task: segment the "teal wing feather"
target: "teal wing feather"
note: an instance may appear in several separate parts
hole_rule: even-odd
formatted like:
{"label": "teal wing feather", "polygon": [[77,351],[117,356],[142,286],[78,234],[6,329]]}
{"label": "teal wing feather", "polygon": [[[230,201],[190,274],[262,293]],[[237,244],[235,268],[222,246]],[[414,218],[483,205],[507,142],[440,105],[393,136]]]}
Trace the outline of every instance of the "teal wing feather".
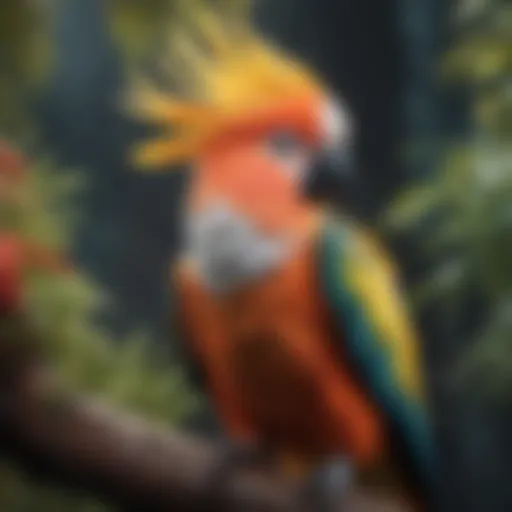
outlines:
{"label": "teal wing feather", "polygon": [[344,344],[344,352],[348,354],[356,371],[371,398],[381,410],[388,421],[394,437],[398,439],[401,463],[407,465],[406,471],[415,473],[418,485],[430,487],[434,473],[434,450],[431,429],[424,398],[418,342],[400,293],[395,272],[391,263],[377,243],[362,229],[347,222],[330,221],[326,225],[320,240],[319,257],[322,290],[326,297],[328,306]]}

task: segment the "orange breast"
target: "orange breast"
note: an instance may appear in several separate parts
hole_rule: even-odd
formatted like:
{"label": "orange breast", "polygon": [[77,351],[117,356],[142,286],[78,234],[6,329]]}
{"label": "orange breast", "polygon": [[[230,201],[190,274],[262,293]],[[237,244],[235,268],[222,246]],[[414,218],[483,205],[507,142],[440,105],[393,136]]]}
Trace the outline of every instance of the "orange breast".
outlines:
{"label": "orange breast", "polygon": [[[382,450],[382,426],[376,410],[352,377],[352,373],[343,358],[342,351],[334,350],[325,310],[316,282],[311,248],[306,247],[280,271],[257,284],[221,301],[210,296],[190,274],[181,280],[184,300],[187,304],[188,325],[194,341],[197,356],[202,360],[209,376],[211,392],[228,429],[235,435],[252,435],[284,450],[311,457],[318,457],[347,451],[363,465],[373,461]],[[336,340],[337,345],[343,346],[342,340]]]}

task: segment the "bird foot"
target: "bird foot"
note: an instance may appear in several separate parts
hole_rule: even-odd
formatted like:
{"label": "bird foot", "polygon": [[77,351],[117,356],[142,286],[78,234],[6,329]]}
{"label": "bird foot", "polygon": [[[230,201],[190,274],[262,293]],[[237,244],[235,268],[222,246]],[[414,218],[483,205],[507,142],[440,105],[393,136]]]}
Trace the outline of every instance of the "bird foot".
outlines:
{"label": "bird foot", "polygon": [[259,445],[254,444],[245,444],[233,442],[226,442],[220,449],[212,468],[209,470],[197,509],[199,511],[221,509],[221,502],[224,496],[226,488],[233,473],[240,469],[249,469],[262,467],[270,462],[270,454],[263,448]]}
{"label": "bird foot", "polygon": [[343,508],[343,504],[346,502],[354,480],[354,470],[349,460],[343,457],[337,457],[330,460],[312,473],[308,479],[305,490],[305,498],[315,512],[340,512]]}

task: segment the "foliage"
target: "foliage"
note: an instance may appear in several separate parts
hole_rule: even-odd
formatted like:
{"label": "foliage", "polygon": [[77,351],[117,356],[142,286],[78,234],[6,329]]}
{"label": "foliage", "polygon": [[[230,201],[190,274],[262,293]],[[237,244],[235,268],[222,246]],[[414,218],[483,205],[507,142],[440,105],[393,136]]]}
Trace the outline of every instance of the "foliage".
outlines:
{"label": "foliage", "polygon": [[[104,291],[80,273],[73,271],[57,275],[46,272],[32,273],[26,279],[26,294],[28,311],[61,373],[64,382],[72,388],[89,392],[143,414],[148,417],[171,424],[182,419],[195,408],[196,401],[186,388],[185,381],[179,369],[171,364],[157,363],[156,354],[150,354],[148,337],[142,332],[133,333],[125,338],[113,341],[108,331],[101,326],[97,319],[98,313],[112,305]],[[77,173],[55,174],[48,163],[34,167],[29,174],[22,209],[17,228],[22,236],[61,252],[70,243],[75,225],[72,219],[83,185]],[[29,485],[8,469],[3,469],[0,479],[0,508],[10,512],[49,511],[85,511],[90,512],[102,510],[99,505],[56,491]]]}
{"label": "foliage", "polygon": [[[26,132],[34,128],[28,106],[49,76],[55,48],[52,46],[55,40],[54,27],[57,13],[62,5],[61,0],[1,0],[0,5],[0,104],[0,131],[4,134],[26,137]],[[176,27],[186,19],[194,16],[194,7],[198,1],[209,1],[222,15],[240,14],[250,2],[246,0],[105,0],[102,6],[107,17],[114,44],[119,48],[124,62],[130,69],[146,61],[159,45],[170,44],[170,37]]]}
{"label": "foliage", "polygon": [[172,0],[147,0],[143,2],[132,0],[125,1],[121,0],[108,0],[107,5],[108,12],[111,23],[111,28],[114,39],[120,46],[124,56],[136,58],[147,55],[148,51],[155,45],[160,38],[168,20],[173,17],[175,4]]}
{"label": "foliage", "polygon": [[441,167],[429,181],[413,186],[400,195],[391,207],[387,220],[392,227],[402,229],[421,225],[422,233],[421,245],[424,253],[438,262],[428,280],[419,292],[424,300],[450,300],[452,304],[473,290],[479,289],[489,307],[487,322],[477,336],[479,342],[467,360],[467,368],[485,375],[488,384],[509,392],[512,385],[512,370],[510,354],[512,346],[512,163],[512,7],[506,2],[473,2],[473,9],[467,9],[468,2],[462,2],[466,16],[460,18],[456,41],[443,63],[443,73],[446,78],[457,81],[468,89],[472,97],[473,130],[467,141],[455,144],[447,154]]}
{"label": "foliage", "polygon": [[107,7],[113,36],[128,64],[137,63],[147,58],[158,45],[169,44],[169,37],[175,29],[190,17],[194,17],[194,10],[198,3],[210,3],[214,9],[220,12],[225,16],[232,15],[239,15],[245,12],[250,2],[245,0],[147,0],[143,2],[136,0],[107,0]]}
{"label": "foliage", "polygon": [[11,133],[27,123],[27,114],[24,105],[29,97],[34,91],[36,86],[40,85],[47,74],[51,60],[51,16],[53,12],[55,1],[51,0],[44,1],[30,0],[3,0],[0,4],[0,67],[2,71],[0,75],[0,130]]}

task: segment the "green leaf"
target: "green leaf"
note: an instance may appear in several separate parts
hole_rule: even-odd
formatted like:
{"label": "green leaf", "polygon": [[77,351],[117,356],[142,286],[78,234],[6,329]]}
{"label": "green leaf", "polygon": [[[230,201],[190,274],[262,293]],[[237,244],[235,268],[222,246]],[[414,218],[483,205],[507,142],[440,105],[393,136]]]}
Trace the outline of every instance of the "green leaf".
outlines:
{"label": "green leaf", "polygon": [[[480,332],[468,335],[467,344],[473,347],[460,362],[459,383],[473,381],[480,391],[511,401],[512,393],[512,312],[509,299],[512,295],[512,90],[510,83],[512,69],[512,5],[497,0],[492,2],[481,2],[473,8],[466,7],[466,15],[459,19],[461,25],[454,44],[443,63],[444,77],[464,84],[473,96],[474,130],[463,144],[453,142],[436,173],[425,184],[408,186],[389,207],[390,226],[396,230],[411,230],[421,224],[414,233],[418,243],[418,252],[437,262],[429,276],[410,292],[415,302],[420,308],[437,301],[443,304],[442,312],[452,311],[464,295],[478,292],[491,312]],[[418,221],[430,214],[435,214],[427,229]]]}
{"label": "green leaf", "polygon": [[384,217],[383,225],[392,230],[402,230],[411,228],[424,219],[425,216],[433,210],[440,207],[443,203],[443,195],[439,194],[439,190],[428,185],[420,185],[408,189],[401,194],[389,205],[389,209]]}
{"label": "green leaf", "polygon": [[[113,339],[112,335],[98,323],[98,313],[107,311],[115,306],[109,294],[83,273],[76,272],[57,274],[47,271],[27,273],[25,294],[28,316],[53,359],[65,383],[71,388],[94,394],[156,420],[169,424],[176,424],[183,420],[199,406],[198,398],[189,391],[187,383],[179,367],[170,360],[166,363],[160,351],[152,344],[149,336],[143,329],[130,333],[123,339]],[[25,192],[27,200],[19,203],[23,220],[17,228],[20,236],[57,250],[68,245],[74,234],[72,226],[68,226],[67,218],[76,206],[74,199],[83,189],[84,178],[75,172],[57,172],[51,169],[51,162],[44,162],[31,168]],[[96,512],[105,508],[88,497],[68,494],[58,489],[38,487],[11,473],[4,479],[4,472],[0,476],[0,510],[54,512],[59,511]]]}

